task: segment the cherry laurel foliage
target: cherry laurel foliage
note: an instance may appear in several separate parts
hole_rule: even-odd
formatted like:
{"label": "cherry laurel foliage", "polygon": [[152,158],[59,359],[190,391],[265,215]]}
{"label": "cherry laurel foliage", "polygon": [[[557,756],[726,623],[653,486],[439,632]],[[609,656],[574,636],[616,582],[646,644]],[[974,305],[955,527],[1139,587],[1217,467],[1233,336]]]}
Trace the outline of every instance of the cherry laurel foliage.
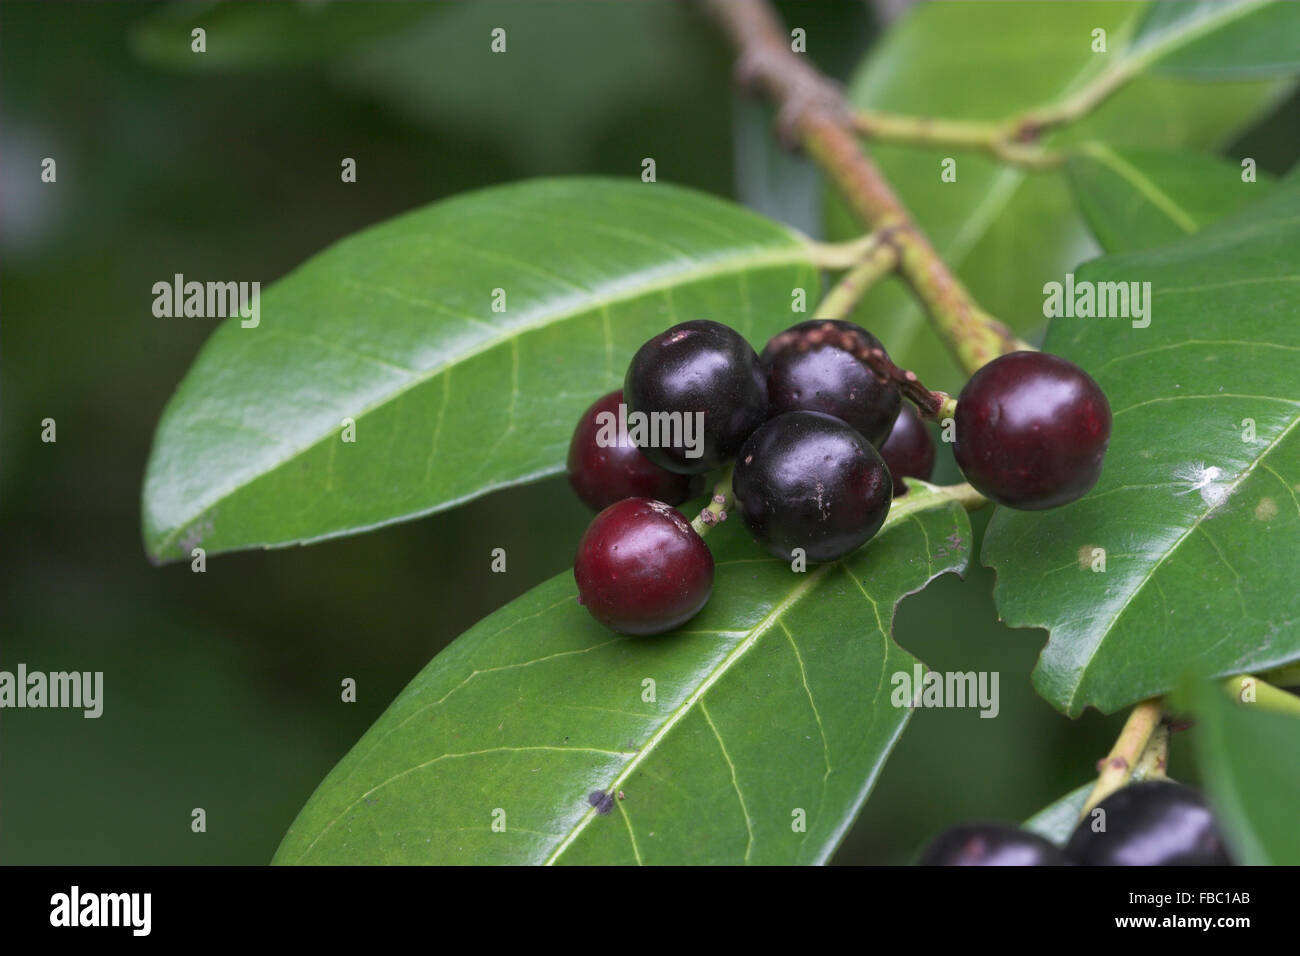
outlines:
{"label": "cherry laurel foliage", "polygon": [[718,563],[714,594],[704,611],[677,632],[644,640],[617,636],[599,626],[577,602],[571,574],[561,574],[480,622],[433,659],[320,786],[292,826],[274,859],[278,863],[817,863],[826,861],[854,819],[911,711],[895,701],[895,674],[912,675],[919,663],[891,640],[894,605],[941,573],[965,569],[972,534],[964,509],[952,503],[893,520],[870,544],[843,560],[794,573],[787,564],[767,557],[730,521],[709,538]]}
{"label": "cherry laurel foliage", "polygon": [[[1273,4],[1186,4],[1155,10],[1140,5],[924,6],[887,35],[850,88],[859,105],[960,118],[996,119],[1055,100],[1122,58],[1140,57],[1146,72],[1094,114],[1048,144],[1104,140],[1057,172],[1029,172],[963,153],[956,182],[939,187],[941,150],[879,145],[875,155],[918,219],[981,300],[1027,334],[1041,326],[1041,289],[1102,247],[1124,253],[1077,268],[1079,280],[1151,282],[1152,325],[1132,330],[1125,319],[1056,320],[1044,347],[1081,363],[1108,390],[1116,417],[1109,462],[1094,493],[1058,512],[994,515],[983,556],[998,572],[997,605],[1008,622],[1052,631],[1034,679],[1041,694],[1071,716],[1090,704],[1109,711],[1173,688],[1190,662],[1220,675],[1300,660],[1300,610],[1288,578],[1300,524],[1297,287],[1287,269],[1300,245],[1300,189],[1283,182],[1262,205],[1208,152],[1265,110],[1292,82],[1296,18]],[[664,184],[558,178],[503,186],[435,204],[341,241],[268,289],[256,330],[228,320],[208,342],[162,416],[144,484],[144,537],[155,560],[181,559],[200,542],[211,552],[309,542],[412,518],[560,471],[572,423],[592,399],[618,385],[631,354],[645,338],[687,317],[725,320],[756,344],[788,324],[791,289],[819,287],[810,245],[795,233],[729,203]],[[731,523],[712,535],[719,571],[711,604],[681,631],[648,641],[613,636],[577,605],[571,575],[556,576],[477,624],[434,659],[317,789],[281,844],[276,863],[824,863],[852,823],[911,712],[894,705],[891,676],[921,665],[890,638],[894,606],[940,574],[965,570],[972,544],[966,513],[952,503],[903,515],[858,553],[800,574],[765,556]],[[896,283],[872,293],[859,316],[933,386],[961,384]],[[1028,823],[1056,840],[1085,795],[1077,790]],[[1100,24],[1113,37],[1111,54],[1097,58],[1080,39]],[[1260,802],[1240,797],[1246,837]],[[335,48],[333,25],[303,57]]]}
{"label": "cherry laurel foliage", "polygon": [[243,328],[238,317],[227,320],[208,341],[161,418],[147,469],[143,502],[145,545],[156,560],[183,558],[200,542],[209,552],[319,540],[427,514],[501,488],[561,472],[573,424],[593,399],[619,385],[634,350],[650,336],[689,317],[718,317],[759,343],[789,324],[792,290],[802,288],[814,300],[820,283],[808,243],[790,231],[731,203],[663,183],[578,178],[538,180],[488,189],[431,205],[341,240],[265,291],[258,327]]}
{"label": "cherry laurel foliage", "polygon": [[1173,689],[1190,668],[1217,676],[1265,670],[1300,659],[1300,597],[1293,580],[1300,552],[1300,324],[1300,289],[1293,267],[1300,250],[1300,178],[1292,177],[1256,206],[1170,246],[1095,260],[1079,269],[1076,283],[1150,283],[1150,326],[1136,329],[1128,318],[1057,318],[1043,347],[1082,364],[1108,393],[1115,421],[1102,479],[1088,496],[1066,507],[1035,515],[1000,510],[992,517],[982,557],[998,573],[995,595],[1000,614],[1013,626],[1044,626],[1052,634],[1034,673],[1034,684],[1047,700],[1071,716],[1091,705],[1108,712]]}

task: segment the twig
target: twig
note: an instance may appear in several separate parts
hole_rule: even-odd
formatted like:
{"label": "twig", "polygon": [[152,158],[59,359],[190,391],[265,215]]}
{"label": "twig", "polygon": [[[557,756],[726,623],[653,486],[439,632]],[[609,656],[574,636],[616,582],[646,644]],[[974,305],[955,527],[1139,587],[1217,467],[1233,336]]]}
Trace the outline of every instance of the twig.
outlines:
{"label": "twig", "polygon": [[709,9],[740,51],[738,70],[740,82],[763,91],[778,105],[778,130],[787,142],[800,144],[835,183],[861,221],[872,230],[895,229],[900,273],[926,307],[934,326],[963,368],[972,372],[1002,353],[1028,348],[1008,328],[978,307],[971,295],[947,267],[874,164],[861,149],[852,114],[838,88],[792,50],[777,18],[764,0],[709,0]]}
{"label": "twig", "polygon": [[845,319],[853,311],[865,293],[881,279],[895,270],[898,263],[898,255],[895,246],[873,234],[873,244],[865,250],[860,262],[844,274],[832,289],[822,299],[814,313],[812,318]]}
{"label": "twig", "polygon": [[859,108],[853,112],[854,127],[860,133],[874,139],[913,144],[974,149],[988,153],[1003,162],[1032,169],[1049,169],[1058,167],[1066,160],[1063,152],[1045,149],[1018,138],[1024,134],[1018,120],[1011,124],[955,120],[894,114]]}
{"label": "twig", "polygon": [[1122,787],[1128,782],[1163,716],[1163,708],[1160,700],[1149,700],[1136,706],[1129,716],[1111,751],[1099,766],[1099,777],[1080,814],[1081,819],[1086,817],[1097,804]]}

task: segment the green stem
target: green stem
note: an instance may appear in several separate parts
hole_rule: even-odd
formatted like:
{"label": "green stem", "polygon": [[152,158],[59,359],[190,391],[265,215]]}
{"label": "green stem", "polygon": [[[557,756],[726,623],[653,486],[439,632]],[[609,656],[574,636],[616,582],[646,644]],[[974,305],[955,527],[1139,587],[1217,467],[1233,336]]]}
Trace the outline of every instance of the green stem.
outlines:
{"label": "green stem", "polygon": [[[1240,675],[1225,680],[1222,687],[1240,703],[1279,713],[1300,716],[1300,698],[1277,687],[1259,678],[1248,675]],[[1244,693],[1249,685],[1251,694]],[[1253,700],[1245,699],[1249,696],[1253,696]]]}
{"label": "green stem", "polygon": [[959,503],[968,511],[977,510],[991,504],[988,500],[967,483],[944,486],[938,486],[918,481],[920,489],[913,488],[906,496],[894,498],[888,515],[878,534],[916,513],[931,510],[953,502]]}
{"label": "green stem", "polygon": [[691,522],[692,528],[702,537],[706,536],[712,528],[726,520],[729,511],[734,505],[734,494],[732,488],[732,480],[733,464],[729,463],[724,467],[715,486],[710,502]]}
{"label": "green stem", "polygon": [[1143,702],[1133,709],[1110,752],[1099,766],[1099,777],[1080,814],[1082,820],[1104,799],[1121,788],[1128,782],[1162,720],[1163,710],[1162,702],[1157,699]]}
{"label": "green stem", "polygon": [[1170,733],[1168,725],[1162,721],[1153,732],[1133,771],[1132,778],[1136,780],[1158,779],[1165,777],[1168,763],[1168,748]]}
{"label": "green stem", "polygon": [[856,266],[872,256],[881,244],[881,238],[873,232],[866,235],[842,242],[826,242],[805,238],[809,251],[809,261],[819,269],[836,271],[849,269]]}
{"label": "green stem", "polygon": [[866,292],[881,279],[893,272],[897,265],[898,256],[893,246],[873,236],[874,243],[865,253],[861,261],[843,275],[822,300],[813,314],[812,318],[837,319],[847,319]]}
{"label": "green stem", "polygon": [[1003,124],[1007,137],[1011,142],[1023,142],[1039,138],[1046,130],[1076,122],[1091,112],[1126,84],[1145,67],[1145,59],[1131,58],[1118,61],[1115,65],[1101,72],[1076,92],[1054,103],[1029,111]]}
{"label": "green stem", "polygon": [[853,114],[854,127],[860,133],[872,139],[909,144],[973,149],[984,152],[1006,163],[1031,169],[1050,169],[1059,167],[1064,161],[1065,153],[1018,141],[1015,137],[1016,126],[1006,123],[993,123],[896,114],[858,108]]}

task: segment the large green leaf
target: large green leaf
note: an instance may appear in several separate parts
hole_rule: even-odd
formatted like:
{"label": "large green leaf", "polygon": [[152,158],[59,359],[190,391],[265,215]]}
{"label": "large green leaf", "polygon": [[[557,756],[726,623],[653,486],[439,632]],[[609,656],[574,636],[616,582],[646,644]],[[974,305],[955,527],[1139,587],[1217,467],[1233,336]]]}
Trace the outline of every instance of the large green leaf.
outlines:
{"label": "large green leaf", "polygon": [[1241,167],[1213,156],[1185,151],[1116,150],[1102,144],[1092,144],[1069,158],[1066,169],[1075,198],[1096,239],[1107,252],[1125,252],[1167,244],[1191,234],[1259,199],[1273,181],[1267,173],[1257,172],[1257,181],[1244,182]]}
{"label": "large green leaf", "polygon": [[[1093,492],[1069,506],[1040,514],[999,509],[990,523],[982,557],[998,572],[995,597],[1001,615],[1010,625],[1047,627],[1052,633],[1033,676],[1044,698],[1072,716],[1091,704],[1106,712],[1170,690],[1189,667],[1222,676],[1300,660],[1300,596],[1293,581],[1300,549],[1300,336],[1300,284],[1294,270],[1300,250],[1300,181],[1292,180],[1246,212],[1171,246],[1096,261],[1079,269],[1078,280],[1151,283],[1150,327],[1134,328],[1128,319],[1054,319],[1044,348],[1075,360],[1094,375],[1109,396],[1115,418],[1104,472]],[[1093,571],[1098,548],[1106,550],[1105,572]]]}
{"label": "large green leaf", "polygon": [[932,500],[918,488],[898,503],[879,536],[848,559],[798,573],[760,553],[739,528],[725,526],[713,535],[718,570],[711,602],[697,618],[673,634],[647,639],[619,638],[593,622],[577,603],[571,575],[558,575],[476,625],[430,663],[325,780],[290,829],[275,858],[278,863],[813,863],[826,861],[856,815],[910,712],[891,703],[895,674],[921,666],[889,637],[894,605],[938,575],[966,567],[970,525],[960,506]]}
{"label": "large green leaf", "polygon": [[[1053,101],[1079,88],[1120,58],[1148,8],[1141,4],[1022,4],[940,3],[918,6],[883,39],[851,82],[848,95],[855,105],[907,114],[998,121]],[[970,151],[878,143],[869,144],[873,157],[943,256],[983,305],[1023,334],[1033,334],[1042,323],[1041,289],[1097,251],[1061,171],[1031,171],[1007,166]],[[1262,113],[1291,85],[1291,79],[1213,84],[1148,73],[1134,80],[1090,116],[1054,137],[1053,145],[1098,139],[1120,147],[1213,150]],[[965,377],[926,328],[923,313],[897,282],[872,290],[856,318],[879,335],[895,358],[935,387],[958,389]],[[847,236],[861,229],[832,194],[827,226],[832,235]],[[1202,35],[1187,27],[1165,40],[1164,55],[1181,50],[1179,41]],[[1111,53],[1090,52],[1092,29],[1107,29]],[[957,182],[940,182],[940,163],[946,156],[957,159]]]}
{"label": "large green leaf", "polygon": [[1265,710],[1256,705],[1234,703],[1216,686],[1203,686],[1192,695],[1197,721],[1194,738],[1203,781],[1238,863],[1254,865],[1300,865],[1300,722],[1300,718]]}
{"label": "large green leaf", "polygon": [[[630,355],[645,339],[678,321],[703,316],[727,322],[758,343],[790,323],[793,288],[814,296],[819,281],[807,243],[790,231],[726,202],[668,185],[598,179],[557,179],[499,187],[444,201],[336,243],[266,291],[256,329],[230,319],[208,340],[159,424],[145,479],[144,528],[148,551],[159,560],[184,556],[200,541],[209,552],[301,542],[350,533],[437,510],[492,490],[560,471],[574,421],[594,398],[620,384]],[[345,418],[355,420],[355,442],[342,441]]]}

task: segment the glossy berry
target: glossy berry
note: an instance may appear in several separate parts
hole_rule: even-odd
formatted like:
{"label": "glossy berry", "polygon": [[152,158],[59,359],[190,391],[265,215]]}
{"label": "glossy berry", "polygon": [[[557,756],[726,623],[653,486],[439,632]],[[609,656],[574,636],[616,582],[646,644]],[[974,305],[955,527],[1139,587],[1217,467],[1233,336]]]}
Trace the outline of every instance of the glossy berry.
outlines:
{"label": "glossy berry", "polygon": [[984,495],[1003,505],[1024,510],[1038,510],[1064,505],[1086,494],[1099,478],[1111,428],[1111,411],[1105,395],[1095,381],[1077,365],[1059,357],[1041,352],[1023,351],[1002,355],[975,372],[958,397],[955,421],[954,457],[969,482]]}
{"label": "glossy berry", "polygon": [[774,337],[765,348],[761,358],[767,377],[768,392],[772,416],[789,411],[802,410],[824,412],[845,421],[876,447],[888,436],[900,409],[901,395],[895,383],[880,381],[868,367],[842,346],[881,347],[880,342],[870,333],[849,321],[811,320],[799,324]]}
{"label": "glossy berry", "polygon": [[862,435],[839,419],[818,412],[794,411],[775,417],[755,432],[743,447],[734,469],[733,486],[742,518],[753,537],[771,553],[789,561],[795,548],[801,548],[809,562],[832,561],[856,549],[880,529],[892,501],[892,479],[880,455]]}
{"label": "glossy berry", "polygon": [[935,837],[923,852],[916,864],[924,866],[1071,866],[1071,862],[1054,844],[1035,834],[1007,824],[990,823],[986,824],[962,824],[948,828]]}
{"label": "glossy berry", "polygon": [[755,351],[737,332],[714,321],[698,320],[678,324],[645,343],[635,355],[626,374],[624,390],[629,412],[647,415],[680,413],[675,418],[703,412],[703,431],[698,458],[680,441],[662,442],[659,448],[637,438],[632,426],[628,428],[646,456],[660,466],[676,473],[697,474],[715,468],[733,457],[747,437],[766,419],[768,412],[767,388]]}
{"label": "glossy berry", "polygon": [[609,506],[594,517],[580,541],[573,569],[581,602],[596,620],[622,634],[647,635],[672,630],[696,614],[709,599],[714,573],[714,563],[707,545],[678,511],[665,503],[645,498],[628,498]]}
{"label": "glossy berry", "polygon": [[588,507],[598,511],[617,501],[630,497],[645,497],[676,505],[691,496],[695,482],[692,477],[667,471],[650,461],[626,436],[618,433],[618,409],[623,400],[622,391],[614,391],[595,402],[584,412],[573,435],[568,452],[567,467],[569,481],[576,494]]}
{"label": "glossy berry", "polygon": [[1183,784],[1165,781],[1146,781],[1125,786],[1099,803],[1097,809],[1104,811],[1105,832],[1093,832],[1094,817],[1091,813],[1081,821],[1066,845],[1065,852],[1075,862],[1083,865],[1110,866],[1232,865],[1209,805],[1198,792]]}
{"label": "glossy berry", "polygon": [[936,456],[935,446],[929,430],[910,402],[904,404],[886,441],[877,448],[890,471],[894,484],[893,492],[895,497],[906,494],[907,489],[903,477],[910,477],[928,481],[932,474]]}

